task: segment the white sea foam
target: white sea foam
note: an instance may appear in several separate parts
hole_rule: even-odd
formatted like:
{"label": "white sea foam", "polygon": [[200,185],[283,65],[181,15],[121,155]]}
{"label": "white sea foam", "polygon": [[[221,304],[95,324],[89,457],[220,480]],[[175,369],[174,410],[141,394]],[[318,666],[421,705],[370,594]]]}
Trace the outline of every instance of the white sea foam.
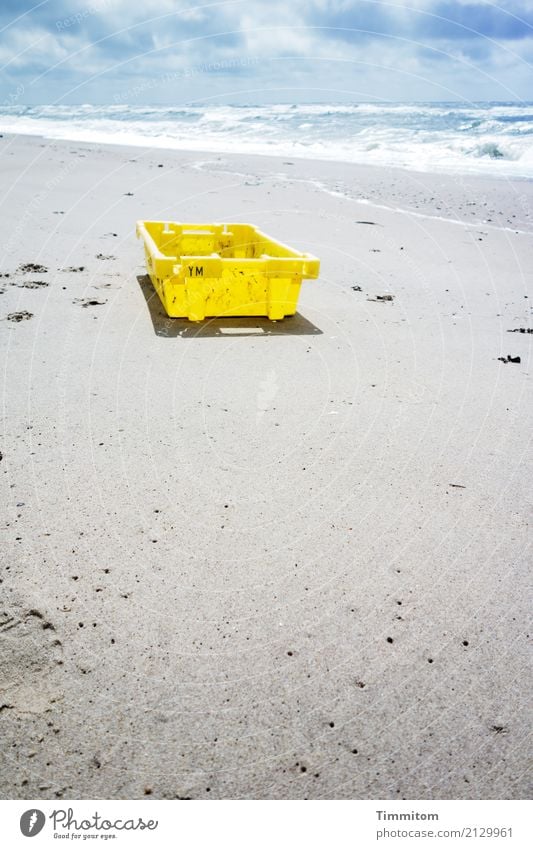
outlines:
{"label": "white sea foam", "polygon": [[41,135],[53,139],[213,152],[263,154],[403,167],[413,170],[489,174],[533,179],[533,104],[385,104],[373,103],[351,104],[286,104],[238,106],[155,106],[125,105],[95,106],[88,104],[78,106],[0,107],[0,132]]}

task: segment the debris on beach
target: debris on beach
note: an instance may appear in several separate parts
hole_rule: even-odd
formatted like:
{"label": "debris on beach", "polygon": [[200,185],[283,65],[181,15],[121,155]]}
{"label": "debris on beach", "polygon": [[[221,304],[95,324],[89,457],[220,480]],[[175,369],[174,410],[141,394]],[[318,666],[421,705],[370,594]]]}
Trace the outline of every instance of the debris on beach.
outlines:
{"label": "debris on beach", "polygon": [[85,308],[90,306],[103,305],[107,303],[107,301],[99,301],[95,299],[76,299],[72,302],[75,304],[78,304]]}
{"label": "debris on beach", "polygon": [[521,361],[521,357],[519,356],[512,357],[511,355],[507,355],[507,357],[498,357],[497,360],[506,363],[520,363]]}
{"label": "debris on beach", "polygon": [[33,318],[33,314],[25,310],[23,311],[11,313],[6,316],[6,320],[14,322],[19,322]]}
{"label": "debris on beach", "polygon": [[533,333],[533,328],[524,328],[520,328],[508,329],[507,332],[514,333],[531,334]]}
{"label": "debris on beach", "polygon": [[45,281],[33,280],[35,281],[25,281],[18,283],[11,284],[17,287],[17,288],[36,289],[49,286],[49,283]]}
{"label": "debris on beach", "polygon": [[76,267],[72,266],[67,267],[58,269],[62,272],[73,273],[83,272],[86,268],[83,266]]}
{"label": "debris on beach", "polygon": [[47,273],[48,269],[44,266],[39,264],[31,263],[25,263],[18,266],[18,272],[26,273],[30,272],[35,273]]}
{"label": "debris on beach", "polygon": [[101,253],[100,253],[96,255],[96,258],[100,260],[115,260],[116,258],[115,256],[111,255],[105,255]]}
{"label": "debris on beach", "polygon": [[383,226],[376,222],[367,220],[358,220],[354,222],[359,225],[379,226]]}
{"label": "debris on beach", "polygon": [[449,483],[449,486],[456,488],[464,489],[467,488],[463,485],[458,484],[454,483]]}
{"label": "debris on beach", "polygon": [[360,292],[362,291],[362,287],[359,285],[354,285],[350,288],[355,292]]}

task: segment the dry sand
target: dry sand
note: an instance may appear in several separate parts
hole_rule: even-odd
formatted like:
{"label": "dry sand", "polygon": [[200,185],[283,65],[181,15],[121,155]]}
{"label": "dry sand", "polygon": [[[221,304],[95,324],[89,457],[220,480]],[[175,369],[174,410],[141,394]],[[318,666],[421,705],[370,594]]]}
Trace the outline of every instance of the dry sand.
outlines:
{"label": "dry sand", "polygon": [[[527,797],[527,577],[531,335],[506,331],[530,326],[533,183],[448,177],[317,162],[175,152],[7,137],[1,140],[0,337],[3,367],[1,616],[0,793],[5,798],[516,798]],[[322,258],[321,279],[304,284],[297,316],[284,322],[215,320],[199,325],[165,318],[147,280],[134,227],[137,218],[253,222],[274,236]],[[45,270],[17,271],[25,262],[43,265]],[[498,361],[509,354],[522,357],[519,364]]]}

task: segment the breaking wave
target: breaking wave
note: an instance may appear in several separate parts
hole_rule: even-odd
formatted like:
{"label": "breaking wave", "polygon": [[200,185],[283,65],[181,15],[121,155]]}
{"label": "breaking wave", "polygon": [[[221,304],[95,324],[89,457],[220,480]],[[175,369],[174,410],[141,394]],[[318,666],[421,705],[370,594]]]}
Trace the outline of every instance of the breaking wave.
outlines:
{"label": "breaking wave", "polygon": [[37,135],[55,139],[226,153],[263,154],[392,166],[424,171],[488,174],[533,179],[533,104],[501,103],[468,104],[440,103],[281,104],[238,106],[156,106],[117,104],[105,106],[86,104],[74,106],[0,106],[0,132]]}

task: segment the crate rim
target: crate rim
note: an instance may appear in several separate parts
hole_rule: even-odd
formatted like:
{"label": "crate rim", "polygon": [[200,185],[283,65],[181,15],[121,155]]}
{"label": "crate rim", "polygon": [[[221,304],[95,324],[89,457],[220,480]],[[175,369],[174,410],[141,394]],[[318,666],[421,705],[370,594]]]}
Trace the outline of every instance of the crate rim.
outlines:
{"label": "crate rim", "polygon": [[[314,261],[319,262],[318,257],[308,252],[299,252],[285,243],[271,236],[252,224],[233,222],[181,222],[158,219],[139,219],[136,223],[136,234],[138,238],[142,236],[146,244],[149,244],[151,253],[157,258],[171,261],[180,262],[184,260],[216,259],[224,263],[250,264],[268,261],[282,264],[296,260]],[[192,254],[170,255],[162,252],[146,227],[147,224],[172,224],[180,226],[204,228],[240,226],[247,226],[252,227],[258,236],[275,243],[291,253],[293,256],[278,257],[267,254],[254,258],[240,258],[222,257],[215,252],[208,255],[204,254],[198,255]]]}

